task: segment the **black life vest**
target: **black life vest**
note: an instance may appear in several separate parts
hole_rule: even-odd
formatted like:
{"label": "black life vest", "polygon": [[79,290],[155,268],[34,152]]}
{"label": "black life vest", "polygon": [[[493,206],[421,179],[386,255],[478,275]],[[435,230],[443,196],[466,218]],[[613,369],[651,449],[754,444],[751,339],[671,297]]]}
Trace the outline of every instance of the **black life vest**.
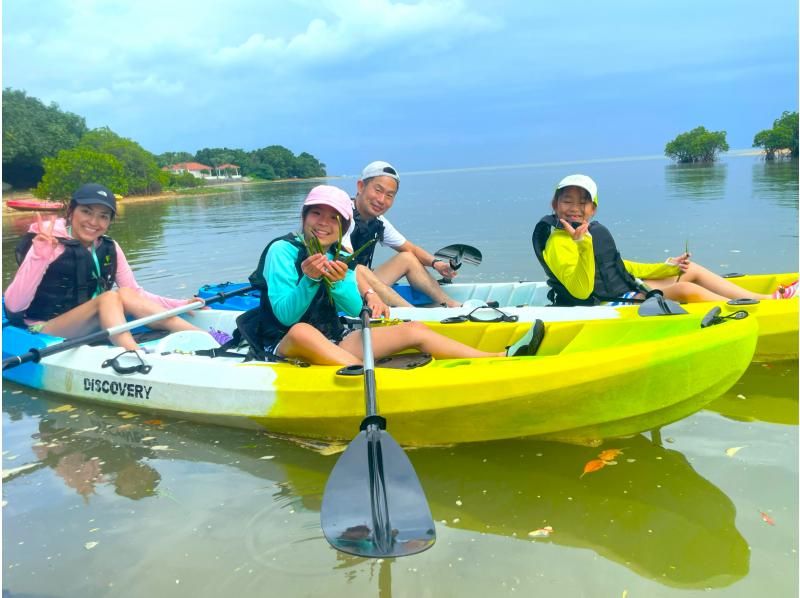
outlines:
{"label": "black life vest", "polygon": [[[263,273],[268,251],[275,242],[287,241],[299,250],[295,265],[299,282],[303,275],[301,264],[308,256],[307,250],[294,234],[292,233],[272,240],[262,252],[257,268],[249,277],[250,283],[261,291],[257,317],[253,314],[246,318],[248,329],[244,336],[254,340],[257,346],[254,352],[256,358],[264,360],[263,347],[276,344],[288,331],[290,327],[283,324],[275,315],[268,296],[268,285]],[[321,283],[308,308],[299,321],[312,325],[330,339],[338,342],[342,337],[345,329],[339,317],[336,306],[331,303],[324,284]]]}
{"label": "black life vest", "polygon": [[356,252],[360,248],[371,241],[375,241],[370,246],[356,256],[349,264],[350,269],[354,269],[359,263],[371,269],[375,249],[378,242],[382,242],[384,234],[384,222],[379,218],[374,218],[368,221],[364,220],[360,215],[354,204],[353,210],[354,222],[354,228],[350,236],[353,251]]}
{"label": "black life vest", "polygon": [[646,293],[647,291],[626,269],[613,238],[608,229],[598,222],[591,222],[588,230],[591,235],[595,262],[595,278],[593,291],[586,299],[580,299],[572,296],[566,288],[557,278],[544,260],[543,253],[552,229],[561,226],[554,215],[544,216],[536,225],[532,235],[532,242],[535,253],[547,276],[547,282],[551,289],[547,296],[553,304],[561,306],[586,305],[595,305],[604,301],[614,301],[625,293],[633,291]]}
{"label": "black life vest", "polygon": [[[110,290],[115,282],[117,267],[117,258],[115,242],[109,237],[101,236],[95,252],[100,269],[99,278],[94,260],[90,252],[78,240],[57,238],[66,250],[49,265],[30,305],[22,312],[6,313],[13,325],[24,326],[24,319],[46,321],[58,316],[92,299],[95,293]],[[21,264],[31,247],[36,233],[25,233],[15,249],[17,263]]]}

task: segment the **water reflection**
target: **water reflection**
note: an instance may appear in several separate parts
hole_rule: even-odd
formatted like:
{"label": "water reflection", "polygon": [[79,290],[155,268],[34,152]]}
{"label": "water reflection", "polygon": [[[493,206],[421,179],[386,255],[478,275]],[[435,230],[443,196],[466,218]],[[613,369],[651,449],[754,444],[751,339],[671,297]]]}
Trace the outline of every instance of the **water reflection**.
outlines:
{"label": "water reflection", "polygon": [[672,164],[665,166],[664,171],[667,197],[677,199],[712,200],[724,199],[728,164],[719,162],[711,164]]}
{"label": "water reflection", "polygon": [[752,166],[752,185],[751,198],[760,201],[766,201],[779,207],[792,208],[796,211],[798,207],[797,187],[798,183],[798,160],[788,160],[765,161],[755,162]]}
{"label": "water reflection", "polygon": [[798,361],[787,361],[772,363],[753,363],[741,379],[726,393],[708,405],[706,409],[719,413],[728,418],[740,421],[759,421],[787,425],[798,426]]}
{"label": "water reflection", "polygon": [[[624,450],[616,464],[580,478],[585,463],[596,457],[597,449],[531,441],[512,441],[415,450],[410,455],[428,498],[435,519],[453,528],[575,548],[586,548],[647,578],[668,586],[687,588],[724,587],[748,574],[750,550],[735,526],[735,509],[728,497],[694,470],[682,454],[656,445],[641,435],[613,445]],[[287,511],[319,512],[322,492],[334,460],[291,443],[270,439],[262,433],[216,429],[178,421],[124,417],[103,409],[58,410],[59,404],[42,400],[34,401],[21,394],[4,400],[3,410],[12,418],[39,417],[38,430],[29,438],[41,466],[51,467],[67,486],[88,499],[98,484],[112,484],[117,494],[135,500],[158,494],[162,468],[178,459],[189,462],[221,464],[269,481],[275,489],[271,501],[250,522],[251,537],[244,540],[251,558],[266,566],[296,568],[305,575],[322,575],[331,566],[318,524],[280,527],[284,536],[276,534],[276,523],[285,520]],[[391,564],[368,563],[382,596],[391,596]],[[363,572],[365,560],[336,553],[337,568]],[[550,537],[530,538],[529,532],[549,525],[554,529]],[[271,445],[269,458],[264,457],[265,440]],[[37,452],[45,441],[46,452]]]}
{"label": "water reflection", "polygon": [[[72,489],[88,503],[100,485],[112,485],[117,495],[136,500],[155,495],[161,477],[158,471],[148,463],[148,459],[155,459],[157,454],[142,441],[145,437],[145,431],[130,424],[121,424],[115,419],[110,421],[91,411],[80,411],[67,405],[53,406],[54,413],[39,414],[38,431],[32,434],[32,451],[38,460],[34,467],[21,467],[14,473],[3,472],[6,483],[20,476],[26,475],[45,467],[51,468],[67,487]],[[18,404],[3,408],[12,420],[21,418],[23,411]],[[38,402],[23,410],[29,415],[50,403]]]}

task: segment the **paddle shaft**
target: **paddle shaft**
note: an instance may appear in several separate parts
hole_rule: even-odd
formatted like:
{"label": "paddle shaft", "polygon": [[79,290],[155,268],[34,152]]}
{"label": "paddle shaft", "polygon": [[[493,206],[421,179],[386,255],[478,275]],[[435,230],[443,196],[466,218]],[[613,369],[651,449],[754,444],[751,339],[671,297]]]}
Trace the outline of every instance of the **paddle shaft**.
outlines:
{"label": "paddle shaft", "polygon": [[[386,554],[392,553],[392,541],[391,528],[384,470],[384,463],[380,439],[381,429],[377,422],[372,420],[367,423],[365,431],[367,439],[368,462],[373,530],[373,537],[375,545]],[[373,418],[377,415],[376,386],[374,367],[374,357],[371,339],[370,320],[371,310],[365,302],[360,313],[362,328],[362,343],[365,398],[367,418]]]}
{"label": "paddle shaft", "polygon": [[185,313],[212,303],[223,302],[230,297],[245,293],[253,289],[252,285],[247,286],[227,293],[221,292],[207,299],[198,299],[188,304],[102,330],[83,336],[65,340],[59,343],[38,349],[32,349],[24,354],[4,359],[2,363],[2,370],[9,369],[28,362],[39,362],[42,358],[83,345],[106,340],[111,337],[138,327]]}
{"label": "paddle shaft", "polygon": [[364,305],[360,314],[362,326],[362,343],[365,399],[367,416],[373,416],[377,414],[376,393],[376,387],[374,367],[374,357],[371,340],[370,319],[371,312],[368,306]]}
{"label": "paddle shaft", "polygon": [[337,461],[326,484],[322,499],[321,522],[325,537],[336,550],[362,557],[377,558],[407,556],[428,549],[435,541],[435,527],[427,501],[416,474],[406,454],[385,429],[385,420],[377,414],[374,357],[369,326],[370,309],[365,306],[360,315],[362,337],[364,388],[367,415],[361,423],[361,430]]}

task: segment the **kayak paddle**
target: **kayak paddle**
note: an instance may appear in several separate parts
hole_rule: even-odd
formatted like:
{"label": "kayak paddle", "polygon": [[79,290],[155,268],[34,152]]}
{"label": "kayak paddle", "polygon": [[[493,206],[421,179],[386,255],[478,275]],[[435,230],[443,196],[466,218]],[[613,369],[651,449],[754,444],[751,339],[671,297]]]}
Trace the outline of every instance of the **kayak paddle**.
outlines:
{"label": "kayak paddle", "polygon": [[370,313],[369,307],[365,305],[361,310],[363,358],[364,365],[345,368],[353,373],[363,370],[366,407],[366,418],[361,422],[360,431],[337,461],[327,481],[323,494],[321,510],[321,526],[327,541],[337,550],[358,556],[376,558],[405,556],[421,552],[431,547],[436,539],[434,522],[422,487],[407,455],[385,429],[386,420],[377,415],[374,363],[369,325]]}
{"label": "kayak paddle", "polygon": [[253,289],[249,285],[230,292],[221,292],[206,299],[198,299],[188,304],[135,320],[116,326],[94,332],[84,336],[67,339],[59,343],[41,348],[33,348],[23,354],[2,360],[2,370],[9,369],[28,362],[39,362],[42,358],[90,343],[104,341],[112,336],[158,321],[197,309],[211,303],[224,302],[227,298],[245,293]]}
{"label": "kayak paddle", "polygon": [[[434,257],[449,261],[450,267],[454,270],[458,270],[463,263],[469,263],[475,265],[479,265],[482,260],[482,255],[480,251],[474,247],[462,244],[453,244],[440,249],[434,254]],[[442,278],[438,283],[443,284],[450,283],[452,279]]]}

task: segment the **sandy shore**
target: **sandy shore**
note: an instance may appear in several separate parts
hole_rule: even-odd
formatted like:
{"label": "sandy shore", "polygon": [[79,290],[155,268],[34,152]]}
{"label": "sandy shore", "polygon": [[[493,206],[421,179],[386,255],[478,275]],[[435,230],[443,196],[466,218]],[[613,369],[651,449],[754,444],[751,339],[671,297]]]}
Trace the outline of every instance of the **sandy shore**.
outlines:
{"label": "sandy shore", "polygon": [[[272,181],[240,181],[210,185],[189,189],[183,189],[179,191],[167,191],[163,193],[151,195],[125,196],[118,200],[123,205],[154,201],[179,199],[187,197],[195,197],[199,195],[211,195],[228,192],[233,188],[238,188],[244,186],[272,184],[298,181],[298,179],[279,179]],[[22,210],[17,210],[6,205],[6,200],[38,200],[29,189],[25,191],[17,191],[3,192],[3,214],[29,214],[34,211]]]}

